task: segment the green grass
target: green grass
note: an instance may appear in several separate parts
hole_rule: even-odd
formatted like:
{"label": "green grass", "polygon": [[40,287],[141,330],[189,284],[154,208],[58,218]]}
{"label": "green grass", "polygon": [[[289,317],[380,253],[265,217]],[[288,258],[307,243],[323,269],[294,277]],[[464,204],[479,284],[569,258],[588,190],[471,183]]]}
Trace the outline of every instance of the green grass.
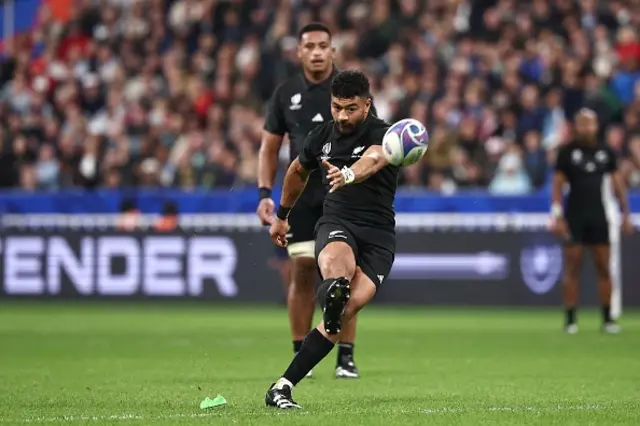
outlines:
{"label": "green grass", "polygon": [[[408,309],[366,309],[361,316],[356,355],[363,379],[356,381],[337,381],[331,376],[336,357],[333,353],[314,371],[315,378],[303,381],[294,392],[304,411],[281,412],[263,407],[264,392],[286,367],[292,354],[284,308],[224,307],[217,305],[175,305],[0,303],[0,424],[193,425],[324,425],[337,423],[350,426],[459,425],[581,425],[640,425],[640,312],[627,312],[622,322],[624,333],[618,336],[600,335],[597,311],[581,312],[581,333],[568,337],[559,332],[561,318],[558,311]],[[197,404],[205,397],[220,393],[227,398],[228,405],[203,414]]]}

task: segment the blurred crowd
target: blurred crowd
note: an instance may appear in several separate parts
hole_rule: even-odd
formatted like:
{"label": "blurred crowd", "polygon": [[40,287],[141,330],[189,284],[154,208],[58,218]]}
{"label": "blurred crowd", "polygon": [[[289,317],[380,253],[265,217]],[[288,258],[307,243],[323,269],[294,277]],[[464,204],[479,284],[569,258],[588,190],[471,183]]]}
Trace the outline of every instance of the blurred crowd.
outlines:
{"label": "blurred crowd", "polygon": [[369,74],[378,115],[389,121],[411,116],[426,123],[431,138],[429,151],[423,162],[404,170],[403,185],[450,193],[460,189],[487,188],[493,193],[518,194],[534,191],[547,185],[557,146],[571,137],[570,117],[583,105],[594,109],[600,117],[602,140],[619,153],[622,168],[631,186],[640,186],[640,2],[618,0],[423,0],[75,0],[69,22],[58,22],[44,4],[32,32],[5,43],[0,74],[0,186],[46,191],[75,185],[87,188],[137,186],[204,188],[255,185],[264,104],[278,84],[298,71],[296,30],[312,21],[321,21],[333,31],[337,65],[342,69],[360,69]]}

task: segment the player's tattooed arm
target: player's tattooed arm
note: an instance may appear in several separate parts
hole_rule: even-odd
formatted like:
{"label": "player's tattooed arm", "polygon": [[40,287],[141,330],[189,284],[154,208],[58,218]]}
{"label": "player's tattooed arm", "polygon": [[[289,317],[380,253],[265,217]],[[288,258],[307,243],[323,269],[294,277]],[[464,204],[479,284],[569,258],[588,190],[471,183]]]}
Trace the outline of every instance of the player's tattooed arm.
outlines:
{"label": "player's tattooed arm", "polygon": [[283,188],[281,198],[280,205],[288,208],[292,208],[302,193],[307,183],[311,170],[305,169],[296,157],[289,167],[284,178]]}

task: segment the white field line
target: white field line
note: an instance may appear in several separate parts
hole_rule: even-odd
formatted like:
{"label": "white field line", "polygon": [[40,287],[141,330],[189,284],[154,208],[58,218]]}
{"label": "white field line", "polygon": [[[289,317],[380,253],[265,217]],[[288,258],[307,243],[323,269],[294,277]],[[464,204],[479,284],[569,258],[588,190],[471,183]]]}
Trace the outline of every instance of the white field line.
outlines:
{"label": "white field line", "polygon": [[[89,416],[79,415],[44,417],[36,417],[17,419],[4,419],[0,418],[0,423],[12,424],[82,422],[121,421],[134,421],[139,420],[143,421],[164,420],[196,418],[207,417],[216,417],[223,414],[222,412],[213,412],[207,413],[199,413],[149,416],[132,414],[106,415]],[[422,413],[431,415],[446,414],[461,414],[501,412],[508,413],[546,413],[572,411],[601,411],[608,408],[601,405],[558,405],[550,407],[516,406],[478,407],[474,408],[450,407],[423,410]],[[260,412],[245,413],[246,415],[259,416],[265,414]],[[295,410],[293,412],[299,414],[309,414],[308,412]],[[274,410],[273,414],[278,414],[284,412]],[[401,409],[403,414],[409,414],[411,413]]]}
{"label": "white field line", "polygon": [[522,406],[504,406],[471,408],[467,409],[462,407],[450,408],[424,409],[425,414],[474,413],[506,412],[511,413],[544,413],[570,411],[599,411],[604,410],[608,407],[593,404],[595,405],[561,405],[546,407]]}
{"label": "white field line", "polygon": [[0,423],[10,423],[14,424],[18,423],[22,424],[35,423],[72,422],[89,422],[112,421],[147,420],[166,420],[186,418],[191,418],[204,417],[210,415],[205,413],[194,413],[192,414],[186,414],[164,415],[150,416],[131,414],[107,415],[98,415],[94,416],[78,415],[43,417],[36,417],[17,419],[0,419]]}

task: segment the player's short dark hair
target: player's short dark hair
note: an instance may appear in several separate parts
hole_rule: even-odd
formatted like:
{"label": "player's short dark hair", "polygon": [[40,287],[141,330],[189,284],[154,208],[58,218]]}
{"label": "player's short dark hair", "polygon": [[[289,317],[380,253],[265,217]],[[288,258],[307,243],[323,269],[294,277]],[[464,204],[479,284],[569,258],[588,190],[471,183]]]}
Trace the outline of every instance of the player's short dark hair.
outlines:
{"label": "player's short dark hair", "polygon": [[331,85],[331,93],[335,98],[348,99],[359,97],[370,98],[370,83],[367,77],[362,72],[354,70],[344,71],[337,74],[334,78]]}
{"label": "player's short dark hair", "polygon": [[298,33],[298,41],[302,41],[301,40],[304,34],[312,32],[322,32],[327,33],[330,39],[332,36],[330,29],[325,25],[319,22],[312,22],[302,27]]}

